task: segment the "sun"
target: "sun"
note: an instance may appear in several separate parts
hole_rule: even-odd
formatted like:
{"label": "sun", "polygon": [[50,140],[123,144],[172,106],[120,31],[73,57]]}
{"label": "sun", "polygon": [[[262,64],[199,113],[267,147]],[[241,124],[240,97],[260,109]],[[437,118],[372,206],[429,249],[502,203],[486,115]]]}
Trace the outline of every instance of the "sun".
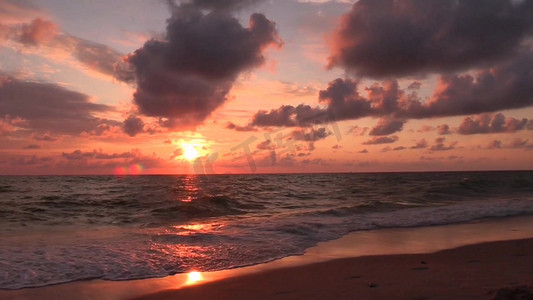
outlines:
{"label": "sun", "polygon": [[185,143],[183,141],[181,146],[183,150],[183,155],[182,153],[183,158],[184,158],[189,161],[192,161],[198,158],[200,155],[199,151],[197,149],[197,145]]}

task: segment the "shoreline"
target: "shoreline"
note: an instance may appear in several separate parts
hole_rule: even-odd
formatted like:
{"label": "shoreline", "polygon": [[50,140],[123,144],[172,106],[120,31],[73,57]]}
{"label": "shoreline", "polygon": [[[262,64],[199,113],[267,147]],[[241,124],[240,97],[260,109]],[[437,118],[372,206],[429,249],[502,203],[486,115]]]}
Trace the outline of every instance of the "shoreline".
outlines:
{"label": "shoreline", "polygon": [[[76,299],[163,299],[193,292],[204,296],[188,295],[193,299],[203,299],[207,297],[218,299],[227,299],[219,296],[208,294],[216,286],[215,292],[222,289],[233,295],[231,288],[241,290],[235,282],[250,281],[247,285],[254,286],[258,281],[272,283],[271,289],[295,280],[286,274],[314,274],[314,277],[308,279],[310,286],[316,286],[311,282],[318,279],[318,283],[323,282],[321,272],[341,273],[344,264],[357,265],[359,269],[387,260],[390,264],[400,266],[402,261],[419,259],[423,256],[432,255],[439,257],[448,251],[466,254],[480,247],[485,253],[495,247],[500,250],[500,254],[493,253],[489,258],[514,249],[519,245],[527,253],[517,253],[526,255],[508,258],[510,263],[517,264],[520,259],[525,260],[512,268],[518,269],[526,265],[533,269],[533,216],[522,216],[491,219],[470,223],[425,227],[397,228],[353,232],[336,240],[320,243],[314,247],[307,249],[304,255],[287,257],[258,265],[219,271],[202,273],[203,279],[199,284],[187,285],[187,274],[180,274],[159,278],[119,281],[90,280],[15,290],[0,290],[0,299],[55,299],[63,295],[76,295]],[[287,291],[295,291],[271,295],[264,299],[292,299],[301,296],[297,291],[286,286]],[[385,293],[387,289],[380,284],[375,289],[367,287],[374,282],[368,282],[354,291],[362,295],[370,289],[383,291],[375,294]],[[390,272],[385,269],[375,270],[366,273],[377,272],[375,276],[386,278]],[[466,264],[466,266],[455,265],[457,272],[463,272],[475,264]],[[533,284],[533,274],[529,282],[511,281],[521,284]],[[259,294],[247,295],[251,298],[262,298]],[[347,275],[344,277],[361,276],[352,280],[363,278],[363,275]],[[280,283],[276,283],[275,278],[286,278]],[[424,268],[428,266],[412,266],[410,261],[411,268]],[[507,286],[510,282],[502,282],[499,286]],[[485,261],[486,259],[471,258],[471,260]],[[478,299],[489,299],[488,295],[482,294],[486,297]],[[492,273],[492,278],[497,279],[496,275]],[[364,294],[371,298],[373,294]],[[418,269],[423,272],[429,269]],[[527,260],[531,261],[531,265],[527,264]],[[256,289],[264,294],[264,290]],[[327,292],[335,294],[335,290]],[[331,287],[337,286],[331,282]],[[494,282],[493,288],[498,288]],[[394,291],[393,296],[400,291]],[[342,299],[342,294],[336,298]],[[254,293],[254,289],[247,292]],[[501,262],[504,266],[506,261]]]}

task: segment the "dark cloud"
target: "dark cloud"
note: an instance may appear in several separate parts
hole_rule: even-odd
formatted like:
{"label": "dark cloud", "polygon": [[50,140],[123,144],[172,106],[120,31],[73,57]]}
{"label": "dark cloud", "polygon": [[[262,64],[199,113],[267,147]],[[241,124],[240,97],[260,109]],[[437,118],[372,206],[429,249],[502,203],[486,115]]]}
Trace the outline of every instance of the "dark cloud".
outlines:
{"label": "dark cloud", "polygon": [[301,104],[295,107],[291,105],[284,105],[276,109],[272,109],[271,111],[259,110],[252,118],[252,120],[249,126],[267,127],[272,126],[284,126],[288,127],[299,126],[309,126],[309,124],[320,123],[323,118],[325,112],[319,108],[313,108],[308,105]]}
{"label": "dark cloud", "polygon": [[319,140],[324,139],[330,135],[331,135],[331,132],[327,131],[326,128],[319,128],[317,129],[312,128],[308,129],[304,129],[292,131],[289,136],[295,140],[306,141],[310,141],[310,142]]}
{"label": "dark cloud", "polygon": [[422,139],[419,141],[414,145],[409,148],[410,149],[423,149],[428,147],[428,142],[424,139]]}
{"label": "dark cloud", "polygon": [[367,149],[363,149],[363,150],[358,151],[358,153],[364,154],[368,153],[368,150]]}
{"label": "dark cloud", "polygon": [[359,75],[377,77],[400,76],[426,72],[454,71],[491,63],[515,55],[524,40],[531,36],[533,25],[533,1],[496,0],[478,1],[458,1],[452,0],[428,1],[361,0],[355,3],[350,12],[341,18],[341,24],[335,35],[329,66],[341,66]]}
{"label": "dark cloud", "polygon": [[445,124],[440,124],[442,125],[437,126],[437,133],[440,135],[447,135],[451,133],[449,125]]}
{"label": "dark cloud", "polygon": [[256,146],[257,149],[266,150],[273,150],[275,147],[271,140],[267,140],[263,141]]}
{"label": "dark cloud", "polygon": [[0,118],[12,117],[24,120],[18,127],[29,130],[34,131],[34,137],[41,137],[51,133],[58,134],[77,135],[81,133],[94,131],[101,125],[119,125],[116,121],[98,118],[95,114],[113,111],[112,107],[102,104],[92,103],[87,95],[67,89],[57,85],[49,83],[22,81],[12,77],[5,77],[0,83]]}
{"label": "dark cloud", "polygon": [[511,59],[488,69],[478,71],[475,75],[466,74],[460,75],[445,75],[441,76],[432,96],[428,99],[418,96],[415,91],[408,93],[399,88],[396,81],[386,81],[380,84],[374,84],[365,88],[369,95],[363,97],[358,91],[358,82],[351,79],[336,79],[329,83],[327,88],[319,92],[319,102],[326,107],[312,107],[308,105],[301,105],[297,106],[285,105],[270,111],[259,111],[252,117],[251,126],[306,126],[328,122],[362,118],[363,117],[384,117],[401,120],[467,115],[494,112],[506,109],[515,109],[533,106],[533,73],[529,70],[533,69],[533,52],[524,52]]}
{"label": "dark cloud", "polygon": [[[262,0],[193,0],[189,2],[193,4],[193,5],[204,9],[223,10],[232,10],[239,9],[257,2],[259,2]],[[172,6],[175,8],[178,6],[174,5]]]}
{"label": "dark cloud", "polygon": [[393,143],[399,140],[400,139],[396,136],[377,136],[379,137],[374,137],[362,143],[365,145],[386,144]]}
{"label": "dark cloud", "polygon": [[249,126],[240,126],[235,124],[231,122],[228,122],[226,126],[227,129],[230,129],[243,132],[252,131],[257,131],[257,129],[252,126],[248,125]]}
{"label": "dark cloud", "polygon": [[401,131],[405,122],[404,120],[397,120],[385,118],[381,118],[383,119],[380,119],[377,125],[373,127],[369,133],[369,135],[373,136],[377,136],[388,135],[397,132]]}
{"label": "dark cloud", "polygon": [[494,115],[485,114],[474,117],[469,117],[465,118],[458,128],[458,132],[465,135],[474,134],[494,133],[513,132],[526,129],[528,123],[528,119],[524,118],[520,120],[510,117],[506,118],[502,113],[499,113]]}
{"label": "dark cloud", "polygon": [[123,54],[105,45],[91,41],[68,35],[65,35],[65,39],[69,38],[70,42],[71,48],[66,50],[71,52],[81,63],[91,69],[107,75],[115,76],[117,65],[121,63]]}
{"label": "dark cloud", "polygon": [[[264,64],[263,50],[270,45],[282,45],[274,23],[261,14],[251,14],[248,27],[244,27],[228,11],[215,9],[208,11],[202,9],[218,7],[222,4],[212,1],[194,1],[172,7],[172,17],[167,20],[167,30],[163,39],[152,39],[145,43],[143,47],[137,50],[126,59],[135,73],[117,73],[118,78],[130,82],[132,77],[138,86],[134,96],[134,103],[139,107],[139,112],[145,115],[160,118],[164,127],[187,127],[201,124],[210,114],[227,100],[227,95],[238,75]],[[223,1],[236,4],[244,1]]]}
{"label": "dark cloud", "polygon": [[106,153],[101,150],[94,150],[85,152],[80,150],[75,150],[75,151],[68,153],[63,152],[61,156],[68,160],[74,160],[97,159],[101,160],[116,159],[127,159],[136,157],[136,154],[138,154],[138,151],[134,151],[119,153],[114,153],[110,154]]}
{"label": "dark cloud", "polygon": [[144,122],[139,118],[133,115],[131,115],[124,121],[123,126],[123,131],[127,134],[132,137],[138,134],[143,132],[144,128]]}
{"label": "dark cloud", "polygon": [[342,148],[342,146],[337,144],[333,146],[332,145],[332,149],[333,149],[337,150]]}
{"label": "dark cloud", "polygon": [[22,148],[25,149],[41,149],[41,146],[36,144],[32,144],[28,145]]}
{"label": "dark cloud", "polygon": [[[328,89],[319,91],[319,102],[328,106],[327,108],[313,107],[302,104],[295,107],[290,105],[285,105],[270,111],[260,111],[253,116],[250,126],[308,126],[312,124],[320,124],[332,121],[337,121],[349,119],[355,119],[373,114],[374,110],[371,105],[370,101],[359,95],[357,88],[357,82],[349,79],[337,79],[329,83]],[[390,95],[387,90],[375,88],[371,93],[374,100],[377,106],[386,107],[390,106]]]}
{"label": "dark cloud", "polygon": [[447,145],[444,144],[445,140],[444,136],[439,138],[435,139],[434,143],[429,149],[429,150],[434,151],[445,151],[455,149],[457,142],[453,142]]}

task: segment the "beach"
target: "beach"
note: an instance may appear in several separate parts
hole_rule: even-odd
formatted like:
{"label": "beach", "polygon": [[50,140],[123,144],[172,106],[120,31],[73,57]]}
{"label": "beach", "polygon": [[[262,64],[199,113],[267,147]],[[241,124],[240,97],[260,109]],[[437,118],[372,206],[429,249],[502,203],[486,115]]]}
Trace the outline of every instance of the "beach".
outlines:
{"label": "beach", "polygon": [[533,270],[533,239],[478,244],[429,254],[374,256],[337,260],[309,265],[275,270],[247,276],[228,279],[223,281],[176,290],[165,291],[135,298],[139,300],[186,299],[489,299],[502,287],[513,287],[531,285],[533,281],[531,270]]}
{"label": "beach", "polygon": [[302,256],[292,256],[259,265],[215,272],[202,273],[203,280],[192,284],[187,282],[187,273],[156,279],[117,281],[91,280],[44,287],[0,292],[0,299],[54,299],[63,298],[67,295],[76,295],[76,299],[492,299],[496,293],[505,293],[504,289],[510,287],[519,291],[525,286],[533,284],[533,216],[518,217],[491,219],[471,223],[411,228],[399,228],[354,232],[336,240],[323,243],[309,249]]}

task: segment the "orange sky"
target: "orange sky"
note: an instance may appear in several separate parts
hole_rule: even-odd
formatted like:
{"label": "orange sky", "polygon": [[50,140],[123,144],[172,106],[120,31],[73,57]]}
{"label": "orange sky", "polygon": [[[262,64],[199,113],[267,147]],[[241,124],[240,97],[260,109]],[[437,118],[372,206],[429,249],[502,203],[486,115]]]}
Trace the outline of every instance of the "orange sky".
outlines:
{"label": "orange sky", "polygon": [[[531,34],[533,27],[533,1],[489,1],[482,13],[475,5],[446,3],[418,7],[410,1],[300,1],[294,0],[256,1],[230,0],[223,2],[194,0],[172,5],[161,2],[136,1],[86,2],[0,0],[0,175],[19,174],[157,174],[347,172],[533,169],[533,91]],[[490,18],[499,11],[503,18]]]}

